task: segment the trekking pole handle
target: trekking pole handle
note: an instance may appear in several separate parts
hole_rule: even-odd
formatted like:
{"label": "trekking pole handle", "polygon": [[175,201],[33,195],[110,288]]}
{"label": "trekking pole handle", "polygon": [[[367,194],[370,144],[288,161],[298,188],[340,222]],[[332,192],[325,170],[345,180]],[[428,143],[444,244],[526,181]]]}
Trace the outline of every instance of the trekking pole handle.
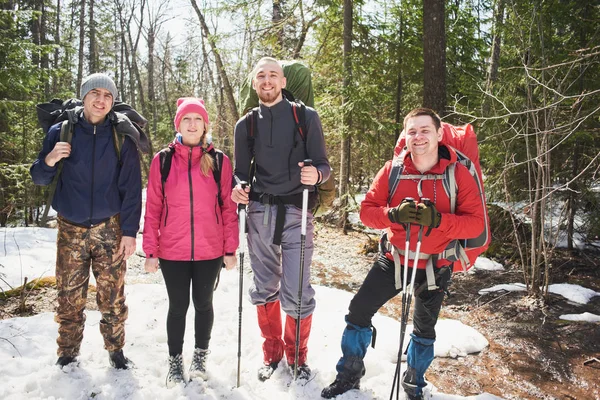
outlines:
{"label": "trekking pole handle", "polygon": [[308,166],[312,166],[313,161],[311,160],[313,159],[304,159],[303,161],[304,167]]}
{"label": "trekking pole handle", "polygon": [[[244,181],[240,181],[239,183],[242,189],[245,190],[246,187],[248,187],[248,182]],[[240,210],[246,207],[246,205],[241,203],[239,204],[238,205],[238,210]]]}

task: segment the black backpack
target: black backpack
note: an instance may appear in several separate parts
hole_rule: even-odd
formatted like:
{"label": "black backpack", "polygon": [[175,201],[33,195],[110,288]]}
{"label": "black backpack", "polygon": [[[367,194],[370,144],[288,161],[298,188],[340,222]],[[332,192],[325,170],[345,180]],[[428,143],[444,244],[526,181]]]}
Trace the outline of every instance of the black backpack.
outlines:
{"label": "black backpack", "polygon": [[[172,160],[174,153],[174,147],[169,146],[159,152],[161,180],[161,186],[163,198],[165,198],[165,186],[171,167]],[[221,188],[220,184],[221,178],[221,172],[224,156],[222,151],[213,148],[206,153],[211,156],[215,162],[215,167],[213,170],[213,176],[217,186],[219,207],[223,207],[223,201],[221,195]]]}
{"label": "black backpack", "polygon": [[[107,116],[112,123],[113,141],[119,163],[121,163],[121,150],[126,136],[130,137],[134,142],[139,153],[147,154],[150,149],[148,135],[143,131],[147,124],[147,120],[128,104],[116,100],[112,109]],[[82,116],[83,104],[80,99],[69,99],[64,101],[53,99],[49,102],[36,105],[37,118],[44,133],[47,134],[50,127],[62,121],[59,141],[71,143],[73,135],[73,127]],[[41,219],[41,226],[45,225],[50,207],[62,169],[62,161],[58,162],[56,174],[49,188],[48,196],[45,209]]]}
{"label": "black backpack", "polygon": [[[285,89],[282,89],[283,96],[291,103],[293,116],[295,123],[295,130],[302,139],[304,145],[305,155],[308,159],[307,140],[306,136],[308,132],[306,121],[306,106],[301,100],[295,99],[292,93]],[[321,185],[317,185],[317,189],[313,193],[317,194],[316,204],[312,211],[315,216],[323,214],[331,208],[336,195],[335,180],[333,174],[333,169],[331,169],[331,174],[328,180]],[[256,168],[254,147],[255,139],[255,134],[258,130],[258,106],[248,111],[245,118],[247,137],[247,141],[251,156],[252,157],[249,175],[249,182],[252,182]],[[293,149],[297,144],[296,135],[294,133],[294,138]]]}

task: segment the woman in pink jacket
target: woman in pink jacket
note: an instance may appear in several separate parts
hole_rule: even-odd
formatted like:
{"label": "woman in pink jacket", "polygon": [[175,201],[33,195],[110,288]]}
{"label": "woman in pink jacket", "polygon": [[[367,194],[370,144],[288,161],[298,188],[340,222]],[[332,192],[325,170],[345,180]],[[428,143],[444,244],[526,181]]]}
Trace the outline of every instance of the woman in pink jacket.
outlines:
{"label": "woman in pink jacket", "polygon": [[209,118],[203,100],[195,98],[180,98],[177,103],[177,110],[174,122],[178,134],[168,149],[172,153],[171,166],[163,188],[159,153],[155,155],[151,164],[148,182],[145,218],[143,236],[143,249],[146,255],[145,271],[156,272],[160,268],[163,274],[169,300],[169,309],[167,317],[167,330],[169,353],[169,369],[166,381],[168,388],[185,381],[182,353],[186,318],[190,295],[190,283],[195,312],[195,347],[189,371],[190,379],[197,377],[207,379],[206,360],[214,317],[212,300],[216,280],[223,265],[228,269],[233,269],[237,262],[235,254],[239,242],[236,206],[231,199],[232,166],[228,157],[223,154],[220,176],[220,197],[213,171],[217,168],[215,154],[208,131]]}

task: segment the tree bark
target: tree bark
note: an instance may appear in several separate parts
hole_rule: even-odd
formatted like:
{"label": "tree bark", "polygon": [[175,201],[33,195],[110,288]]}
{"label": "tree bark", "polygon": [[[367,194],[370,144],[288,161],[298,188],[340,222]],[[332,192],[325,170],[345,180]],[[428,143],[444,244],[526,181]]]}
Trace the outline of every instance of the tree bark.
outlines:
{"label": "tree bark", "polygon": [[89,0],[89,57],[89,72],[94,73],[98,72],[98,63],[99,57],[98,52],[98,48],[96,40],[96,23],[94,19],[94,0]]}
{"label": "tree bark", "polygon": [[424,65],[424,85],[423,106],[433,109],[441,116],[446,115],[446,44],[445,21],[445,4],[444,0],[424,0],[423,5],[423,43]]}
{"label": "tree bark", "polygon": [[276,58],[284,58],[284,32],[283,28],[284,24],[283,17],[283,11],[282,6],[283,0],[273,0],[272,7],[272,24],[275,37],[274,53],[273,53]]}
{"label": "tree bark", "polygon": [[81,0],[80,6],[79,25],[79,44],[78,61],[77,80],[76,84],[77,96],[79,99],[81,95],[80,89],[83,77],[84,48],[85,42],[85,10],[86,0]]}
{"label": "tree bark", "polygon": [[486,91],[490,91],[493,84],[497,81],[500,61],[501,45],[501,35],[504,17],[504,0],[497,0],[496,7],[494,14],[494,30],[490,64],[488,72],[488,76],[486,84]]}
{"label": "tree bark", "polygon": [[348,213],[349,197],[350,193],[349,186],[351,158],[351,144],[352,114],[349,110],[350,96],[349,92],[352,82],[352,47],[353,25],[353,0],[344,0],[343,7],[343,66],[344,70],[343,85],[343,97],[342,101],[343,119],[340,164],[340,177],[339,194],[342,208],[340,224],[346,234],[346,229]]}
{"label": "tree bark", "polygon": [[[59,47],[61,43],[60,40],[60,31],[61,17],[60,19],[61,11],[61,0],[57,0],[56,11],[57,9],[56,15],[56,19],[55,23],[56,23],[54,34],[54,43],[56,47],[54,51],[53,68],[55,72],[58,70],[59,64],[60,49]],[[55,73],[52,80],[53,84],[52,85],[52,90],[55,94],[58,90],[59,86],[59,79]]]}
{"label": "tree bark", "polygon": [[396,93],[395,116],[395,139],[394,143],[396,143],[400,135],[403,128],[402,98],[403,94],[402,68],[403,60],[403,18],[401,14],[398,30],[398,39],[396,55],[397,55],[397,78]]}

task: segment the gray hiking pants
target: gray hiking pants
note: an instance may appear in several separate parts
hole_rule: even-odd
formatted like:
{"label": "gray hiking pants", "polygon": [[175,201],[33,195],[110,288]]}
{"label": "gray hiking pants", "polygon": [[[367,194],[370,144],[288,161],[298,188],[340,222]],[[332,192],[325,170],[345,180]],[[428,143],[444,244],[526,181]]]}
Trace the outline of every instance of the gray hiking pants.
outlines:
{"label": "gray hiking pants", "polygon": [[[258,202],[250,201],[248,208],[248,250],[254,277],[253,284],[249,291],[252,304],[260,305],[272,302],[279,299],[284,312],[293,318],[297,318],[297,309],[300,267],[301,241],[301,222],[302,210],[292,205],[286,205],[286,212],[284,226],[280,246],[273,245],[273,237],[277,212],[277,206],[264,205]],[[314,290],[310,284],[310,268],[313,251],[313,218],[312,213],[308,212],[305,244],[304,263],[304,273],[302,285],[302,297],[301,318],[305,318],[313,313],[315,307]]]}

